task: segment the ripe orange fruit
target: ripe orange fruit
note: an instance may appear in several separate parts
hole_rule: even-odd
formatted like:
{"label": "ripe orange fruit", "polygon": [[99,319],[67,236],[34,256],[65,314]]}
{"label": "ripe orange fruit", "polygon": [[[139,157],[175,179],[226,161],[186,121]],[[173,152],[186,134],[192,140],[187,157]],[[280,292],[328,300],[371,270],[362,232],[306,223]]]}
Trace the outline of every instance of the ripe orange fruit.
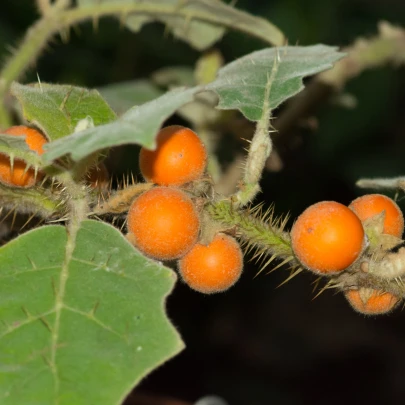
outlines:
{"label": "ripe orange fruit", "polygon": [[349,208],[339,203],[331,201],[325,201],[313,205],[306,209],[298,218],[294,224],[291,231],[291,239],[293,251],[300,262],[309,269],[317,273],[327,274],[341,271],[350,266],[358,257],[362,251],[365,239],[365,235],[361,221]]}
{"label": "ripe orange fruit", "polygon": [[358,312],[363,314],[370,315],[384,314],[390,312],[400,302],[399,298],[388,292],[383,292],[372,289],[366,288],[361,288],[358,290],[348,290],[344,292],[345,296],[352,307]]}
{"label": "ripe orange fruit", "polygon": [[200,292],[209,294],[224,291],[231,287],[239,278],[241,274],[243,266],[243,255],[240,247],[237,241],[233,238],[224,234],[217,234],[214,238],[211,243],[206,246],[201,244],[196,244],[183,258],[179,260],[179,271],[184,281],[193,289]]}
{"label": "ripe orange fruit", "polygon": [[[7,185],[13,186],[28,187],[32,186],[43,177],[39,172],[35,177],[35,170],[32,168],[26,170],[27,165],[23,160],[14,158],[13,167],[11,167],[10,157],[4,155],[0,155],[0,181]],[[25,140],[29,148],[40,155],[44,153],[43,146],[47,141],[43,134],[35,129],[24,126],[13,126],[2,132],[5,134],[16,136],[25,136]]]}
{"label": "ripe orange fruit", "polygon": [[129,233],[132,234],[135,245],[140,250],[147,255],[158,260],[170,260],[178,258],[187,253],[197,241],[200,223],[199,216],[191,199],[183,192],[178,189],[165,187],[155,187],[140,195],[132,204],[128,213],[127,224]]}
{"label": "ripe orange fruit", "polygon": [[404,229],[404,220],[403,215],[398,205],[390,198],[384,195],[378,194],[368,194],[355,199],[348,207],[353,210],[362,222],[363,221],[385,211],[384,228],[383,233],[393,235],[399,238],[402,236]]}
{"label": "ripe orange fruit", "polygon": [[178,186],[197,179],[201,177],[206,167],[207,155],[205,148],[199,137],[190,129],[180,126],[175,125],[162,128],[156,138],[157,145],[156,150],[151,151],[141,147],[139,161],[141,173],[146,180],[155,184],[169,186],[169,185]]}

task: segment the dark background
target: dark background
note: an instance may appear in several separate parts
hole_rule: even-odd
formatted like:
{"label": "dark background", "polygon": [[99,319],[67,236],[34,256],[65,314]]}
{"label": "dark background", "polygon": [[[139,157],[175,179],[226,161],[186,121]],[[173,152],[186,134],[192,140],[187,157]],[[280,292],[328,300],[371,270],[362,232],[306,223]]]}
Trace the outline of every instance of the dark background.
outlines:
{"label": "dark background", "polygon": [[[284,269],[254,278],[258,270],[257,264],[247,262],[242,281],[226,293],[213,296],[202,296],[179,283],[168,302],[169,316],[182,335],[188,347],[185,351],[146,378],[137,391],[191,401],[208,394],[219,394],[232,405],[296,404],[402,404],[405,397],[405,315],[399,310],[390,315],[376,318],[367,318],[354,312],[340,295],[328,291],[313,301],[312,283],[314,276],[300,275],[281,288],[276,287],[287,277]],[[345,90],[357,98],[358,108],[348,110],[328,103],[318,110],[318,130],[300,129],[301,144],[287,153],[283,170],[276,173],[266,172],[262,182],[263,193],[258,199],[275,205],[277,214],[291,212],[293,218],[313,202],[332,199],[346,204],[365,191],[354,188],[354,183],[359,177],[396,176],[405,174],[405,72],[403,68],[387,67],[365,73],[349,83]],[[120,81],[147,77],[155,70],[166,66],[179,65],[193,66],[199,54],[188,46],[166,35],[159,24],[151,24],[135,35],[122,28],[113,20],[103,20],[97,33],[86,23],[73,30],[68,44],[55,39],[40,58],[35,68],[29,70],[23,80],[36,81],[36,71],[44,82],[66,83],[94,87]],[[357,37],[375,34],[377,21],[384,20],[405,26],[405,5],[403,0],[341,0],[332,2],[323,0],[239,0],[236,7],[270,19],[284,31],[291,44],[307,45],[317,43],[343,46],[349,44]],[[0,59],[4,60],[25,30],[38,17],[32,0],[18,0],[13,2],[3,2],[0,17]],[[265,45],[240,34],[229,33],[217,46],[227,62]],[[399,202],[403,209],[403,195],[399,195]],[[128,161],[122,172],[132,167]],[[134,396],[128,403],[137,403]]]}

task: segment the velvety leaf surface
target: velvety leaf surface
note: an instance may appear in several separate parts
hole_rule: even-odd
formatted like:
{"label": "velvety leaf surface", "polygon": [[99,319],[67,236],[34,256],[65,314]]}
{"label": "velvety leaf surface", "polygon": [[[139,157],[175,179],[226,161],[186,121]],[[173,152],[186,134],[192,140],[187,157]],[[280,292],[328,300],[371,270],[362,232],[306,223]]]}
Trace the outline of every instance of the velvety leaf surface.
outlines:
{"label": "velvety leaf surface", "polygon": [[70,153],[74,160],[79,160],[84,157],[95,151],[113,146],[125,144],[138,144],[151,149],[155,148],[155,137],[163,122],[174,113],[179,108],[185,104],[193,100],[195,89],[176,89],[140,106],[133,107],[113,123],[85,130],[74,134],[66,138],[57,141],[44,147],[47,151],[43,156],[44,160],[49,162],[63,155]]}
{"label": "velvety leaf surface", "polygon": [[[284,101],[301,91],[304,87],[303,78],[317,73],[332,67],[334,63],[345,55],[337,51],[337,48],[323,45],[316,45],[307,47],[293,46],[274,48],[268,48],[247,55],[225,66],[219,70],[218,78],[205,88],[215,91],[220,98],[217,108],[224,109],[239,109],[249,120],[258,121],[262,114],[264,103],[268,102],[271,109],[276,108]],[[271,88],[268,100],[264,98],[266,83],[271,76]]]}
{"label": "velvety leaf surface", "polygon": [[[78,160],[98,150],[124,144],[137,144],[153,149],[155,137],[163,122],[179,109],[194,100],[194,95],[204,90],[214,91],[219,97],[218,109],[238,109],[250,120],[256,121],[260,119],[266,103],[273,109],[303,89],[303,78],[332,67],[333,63],[345,55],[331,47],[320,45],[306,47],[300,47],[270,48],[250,54],[231,63],[219,70],[219,74],[217,79],[205,86],[199,86],[188,89],[178,88],[142,105],[131,108],[116,121],[109,124],[88,129],[74,134],[45,146],[46,152],[43,158],[49,162],[66,154],[70,154],[74,160]],[[265,96],[266,88],[270,84],[270,89],[268,100]],[[199,117],[201,111],[193,111],[192,116]]]}
{"label": "velvety leaf surface", "polygon": [[42,130],[51,141],[61,138],[73,133],[80,121],[87,119],[91,121],[94,126],[105,124],[112,121],[116,118],[115,114],[97,91],[68,85],[52,85],[44,83],[39,84],[25,85],[14,83],[11,88],[11,92],[17,99],[22,107],[24,117]]}
{"label": "velvety leaf surface", "polygon": [[118,405],[138,381],[157,366],[180,351],[183,345],[178,335],[166,317],[164,310],[165,298],[172,288],[176,278],[171,270],[145,258],[132,247],[118,230],[104,223],[88,220],[82,223],[71,258],[65,262],[67,236],[65,228],[60,226],[46,226],[27,233],[0,248],[0,404],[5,405]]}

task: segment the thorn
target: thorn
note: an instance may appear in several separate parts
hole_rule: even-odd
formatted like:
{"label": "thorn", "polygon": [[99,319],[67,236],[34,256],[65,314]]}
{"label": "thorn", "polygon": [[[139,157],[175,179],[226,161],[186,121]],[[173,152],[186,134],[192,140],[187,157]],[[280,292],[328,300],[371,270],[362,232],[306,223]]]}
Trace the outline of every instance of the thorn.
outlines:
{"label": "thorn", "polygon": [[39,319],[42,323],[49,331],[50,332],[52,333],[53,332],[51,327],[47,320],[43,317],[39,317]]}
{"label": "thorn", "polygon": [[10,154],[9,159],[10,159],[11,175],[12,177],[14,174],[14,155],[12,154]]}
{"label": "thorn", "polygon": [[51,362],[46,356],[42,354],[41,356],[45,364],[51,369],[55,368],[54,367],[54,366]]}
{"label": "thorn", "polygon": [[112,256],[112,254],[109,254],[108,258],[107,259],[105,265],[104,263],[104,267],[108,268],[108,265],[110,260]]}
{"label": "thorn", "polygon": [[38,211],[34,213],[33,213],[22,226],[20,229],[21,230],[23,230],[33,218],[37,215],[39,211]]}
{"label": "thorn", "polygon": [[15,209],[14,211],[10,227],[11,232],[12,231],[14,227],[17,215],[17,211]]}
{"label": "thorn", "polygon": [[37,78],[39,86],[41,93],[43,93],[43,90],[41,81],[39,75],[38,71],[36,74],[37,74]]}
{"label": "thorn", "polygon": [[89,313],[89,316],[94,317],[97,310],[99,306],[100,302],[98,301],[97,301],[96,302],[92,309]]}
{"label": "thorn", "polygon": [[297,275],[303,271],[303,269],[299,267],[299,268],[292,272],[290,276],[287,279],[277,286],[277,288],[281,287],[282,286],[292,279]]}
{"label": "thorn", "polygon": [[31,265],[33,269],[33,270],[37,270],[37,267],[34,261],[27,255],[26,256]]}
{"label": "thorn", "polygon": [[293,257],[289,257],[285,259],[281,262],[275,267],[270,270],[267,274],[268,274],[275,271],[280,268],[294,259]]}
{"label": "thorn", "polygon": [[61,111],[65,109],[66,104],[70,96],[73,91],[73,87],[71,87],[66,94],[59,107],[59,108]]}
{"label": "thorn", "polygon": [[54,278],[52,276],[51,281],[52,290],[55,298],[58,294],[57,293],[57,290]]}
{"label": "thorn", "polygon": [[25,307],[26,306],[22,306],[21,308],[24,313],[26,316],[28,320],[32,319],[32,315],[29,312]]}

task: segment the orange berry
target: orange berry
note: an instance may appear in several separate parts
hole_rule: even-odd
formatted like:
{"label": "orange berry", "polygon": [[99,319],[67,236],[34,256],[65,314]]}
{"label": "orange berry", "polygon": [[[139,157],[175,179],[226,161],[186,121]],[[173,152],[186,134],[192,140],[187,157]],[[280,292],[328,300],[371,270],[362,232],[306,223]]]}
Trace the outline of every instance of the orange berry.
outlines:
{"label": "orange berry", "polygon": [[231,287],[240,277],[243,267],[243,255],[240,247],[237,241],[233,238],[224,234],[217,234],[214,238],[211,243],[206,246],[201,244],[196,244],[183,258],[179,260],[179,271],[184,281],[193,289],[200,292],[209,294],[224,291]]}
{"label": "orange berry", "polygon": [[129,210],[127,222],[128,230],[137,248],[150,257],[160,260],[170,260],[178,258],[187,253],[197,241],[200,223],[199,216],[192,201],[185,193],[178,189],[163,187],[155,187],[140,195],[132,204]]}
{"label": "orange berry", "polygon": [[[12,169],[10,159],[8,156],[0,154],[0,181],[7,185],[24,187],[28,187],[32,186],[43,177],[39,172],[35,177],[35,171],[32,167],[26,170],[26,163],[20,159],[14,159],[13,166]],[[25,140],[29,148],[40,155],[44,153],[43,146],[47,141],[45,137],[38,131],[32,128],[25,126],[13,126],[2,132],[5,134],[16,136],[25,136]]]}
{"label": "orange berry", "polygon": [[207,155],[205,148],[199,137],[190,129],[180,126],[175,125],[162,128],[156,138],[157,145],[156,150],[151,151],[141,147],[139,160],[140,168],[142,174],[147,181],[160,185],[170,186],[168,185],[178,186],[197,179],[201,177],[206,167]]}
{"label": "orange berry", "polygon": [[98,165],[91,167],[85,176],[86,183],[93,189],[103,190],[107,188],[109,184],[109,174],[107,169],[104,163],[99,163]]}
{"label": "orange berry", "polygon": [[294,224],[291,231],[291,236],[292,248],[299,261],[307,268],[317,273],[327,274],[341,271],[347,268],[357,259],[361,252],[365,241],[365,236],[362,224],[359,218],[347,207],[339,203],[331,201],[325,201],[313,205],[306,209],[298,218]]}
{"label": "orange berry", "polygon": [[390,198],[384,195],[378,194],[368,194],[355,199],[349,206],[363,222],[367,219],[379,214],[385,210],[384,228],[382,233],[393,235],[399,238],[402,236],[404,229],[404,220],[403,215],[398,205]]}
{"label": "orange berry", "polygon": [[388,292],[383,292],[372,289],[365,288],[361,288],[358,290],[348,290],[344,292],[344,294],[351,306],[358,312],[363,314],[370,315],[384,314],[389,312],[400,302],[399,298]]}

